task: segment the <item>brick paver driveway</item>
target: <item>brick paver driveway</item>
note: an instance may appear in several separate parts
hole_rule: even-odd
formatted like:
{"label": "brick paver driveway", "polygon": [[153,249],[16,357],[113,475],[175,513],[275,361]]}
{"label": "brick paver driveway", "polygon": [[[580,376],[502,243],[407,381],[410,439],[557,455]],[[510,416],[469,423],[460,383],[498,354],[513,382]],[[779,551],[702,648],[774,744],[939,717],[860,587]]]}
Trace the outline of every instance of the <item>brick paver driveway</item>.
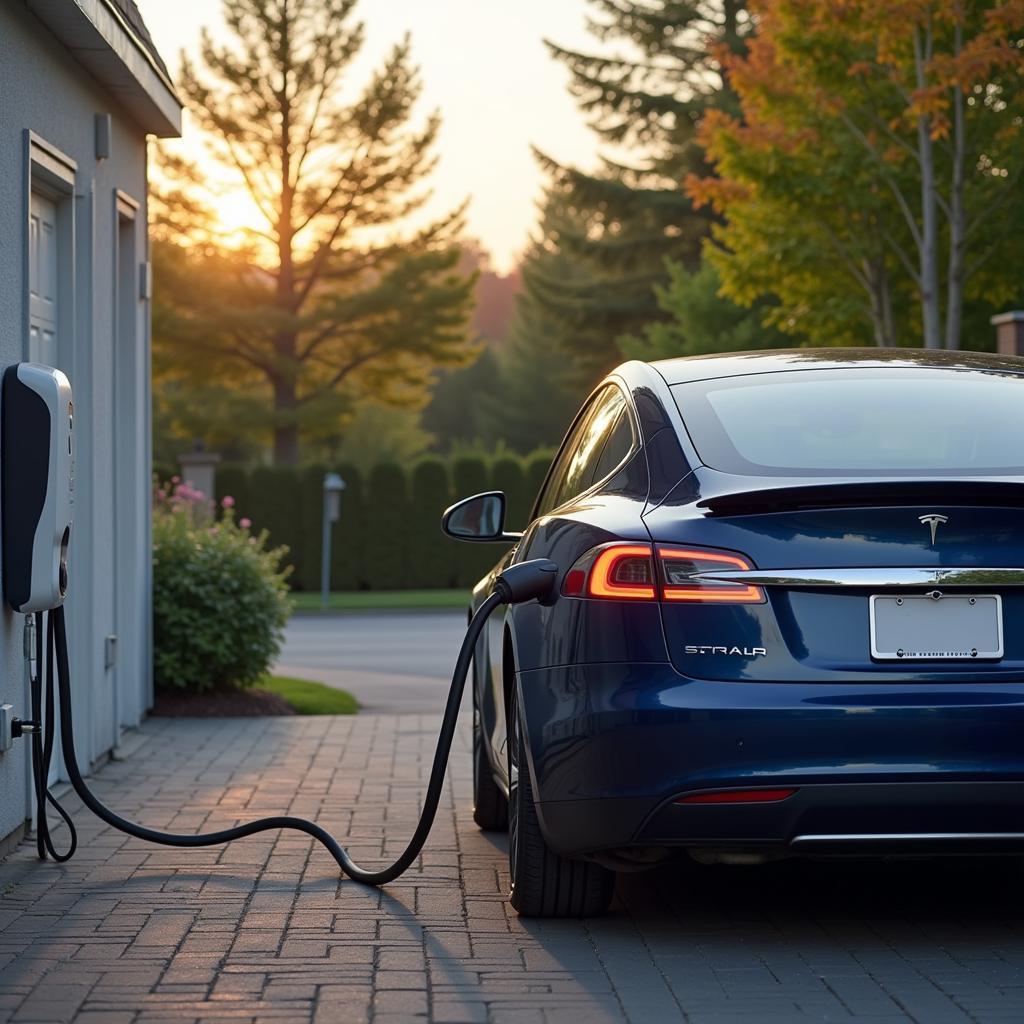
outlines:
{"label": "brick paver driveway", "polygon": [[[90,1021],[99,1024],[160,1021],[377,1021],[521,1022],[616,1021],[771,1022],[818,1021],[1018,1022],[1024,1019],[1024,888],[1016,866],[995,862],[871,865],[794,863],[761,868],[703,868],[683,863],[621,881],[612,914],[586,923],[519,921],[507,908],[504,838],[479,834],[470,821],[468,738],[464,729],[438,822],[421,864],[382,892],[340,880],[332,860],[301,835],[268,835],[209,850],[175,851],[125,839],[78,810],[83,847],[70,865],[39,864],[26,846],[0,866],[0,1022]],[[414,816],[439,719],[429,716],[361,716],[347,719],[153,720],[143,728],[139,750],[99,771],[95,786],[112,805],[156,825],[181,830],[221,827],[255,815],[284,811],[314,817],[349,840],[356,855],[369,861],[398,852]]]}

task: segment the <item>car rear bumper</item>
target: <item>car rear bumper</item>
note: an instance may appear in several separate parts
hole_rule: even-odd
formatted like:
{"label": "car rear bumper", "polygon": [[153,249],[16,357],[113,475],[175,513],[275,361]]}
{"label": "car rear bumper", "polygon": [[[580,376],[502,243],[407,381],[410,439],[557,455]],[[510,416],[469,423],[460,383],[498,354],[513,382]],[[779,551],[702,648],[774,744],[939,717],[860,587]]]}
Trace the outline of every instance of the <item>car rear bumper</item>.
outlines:
{"label": "car rear bumper", "polygon": [[[1024,847],[1024,682],[847,686],[840,684],[726,683],[686,679],[666,665],[603,664],[534,671],[520,675],[530,767],[541,821],[549,846],[565,855],[636,846],[764,847],[809,853],[954,852]],[[773,803],[677,804],[678,797],[696,792],[780,786],[795,788],[793,796]]]}
{"label": "car rear bumper", "polygon": [[983,852],[1024,852],[1024,783],[996,782],[967,783],[937,782],[816,785],[796,787],[793,796],[771,804],[685,805],[669,800],[654,804],[641,800],[584,800],[541,803],[541,816],[549,846],[566,855],[632,847],[680,847],[828,855],[973,854]]}

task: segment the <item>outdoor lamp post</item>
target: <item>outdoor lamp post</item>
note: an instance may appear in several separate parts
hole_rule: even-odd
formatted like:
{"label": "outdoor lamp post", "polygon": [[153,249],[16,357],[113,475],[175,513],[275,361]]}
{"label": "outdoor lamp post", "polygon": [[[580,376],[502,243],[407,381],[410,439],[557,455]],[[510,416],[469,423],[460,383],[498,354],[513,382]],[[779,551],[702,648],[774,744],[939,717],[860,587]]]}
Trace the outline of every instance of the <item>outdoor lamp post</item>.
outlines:
{"label": "outdoor lamp post", "polygon": [[341,494],[347,485],[338,473],[327,473],[324,478],[323,487],[322,548],[321,583],[321,602],[324,609],[328,607],[330,583],[331,549],[331,527],[340,517]]}

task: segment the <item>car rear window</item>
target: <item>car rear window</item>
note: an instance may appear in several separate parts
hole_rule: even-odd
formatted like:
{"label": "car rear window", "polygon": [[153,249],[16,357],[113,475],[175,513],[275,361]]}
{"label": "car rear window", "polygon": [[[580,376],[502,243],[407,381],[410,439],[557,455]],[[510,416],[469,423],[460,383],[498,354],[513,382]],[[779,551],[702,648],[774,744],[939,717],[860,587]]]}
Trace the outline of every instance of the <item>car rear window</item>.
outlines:
{"label": "car rear window", "polygon": [[701,461],[715,469],[736,474],[802,475],[898,473],[911,475],[946,474],[1016,474],[1024,471],[1024,377],[997,372],[933,369],[853,368],[760,374],[674,385],[673,394]]}

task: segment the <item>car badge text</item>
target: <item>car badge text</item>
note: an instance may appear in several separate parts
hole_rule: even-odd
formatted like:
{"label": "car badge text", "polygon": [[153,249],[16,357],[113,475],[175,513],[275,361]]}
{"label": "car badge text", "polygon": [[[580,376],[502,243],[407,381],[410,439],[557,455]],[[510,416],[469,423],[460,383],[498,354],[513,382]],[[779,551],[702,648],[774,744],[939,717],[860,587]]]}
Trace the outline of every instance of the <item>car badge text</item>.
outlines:
{"label": "car badge text", "polygon": [[695,654],[704,655],[710,654],[715,655],[725,655],[738,656],[750,658],[767,655],[767,650],[762,647],[749,647],[710,645],[687,645],[684,652],[689,655]]}
{"label": "car badge text", "polygon": [[919,517],[919,522],[923,525],[927,525],[930,527],[931,539],[931,544],[934,545],[936,540],[937,529],[940,524],[944,524],[948,522],[948,517],[940,514],[927,514]]}

